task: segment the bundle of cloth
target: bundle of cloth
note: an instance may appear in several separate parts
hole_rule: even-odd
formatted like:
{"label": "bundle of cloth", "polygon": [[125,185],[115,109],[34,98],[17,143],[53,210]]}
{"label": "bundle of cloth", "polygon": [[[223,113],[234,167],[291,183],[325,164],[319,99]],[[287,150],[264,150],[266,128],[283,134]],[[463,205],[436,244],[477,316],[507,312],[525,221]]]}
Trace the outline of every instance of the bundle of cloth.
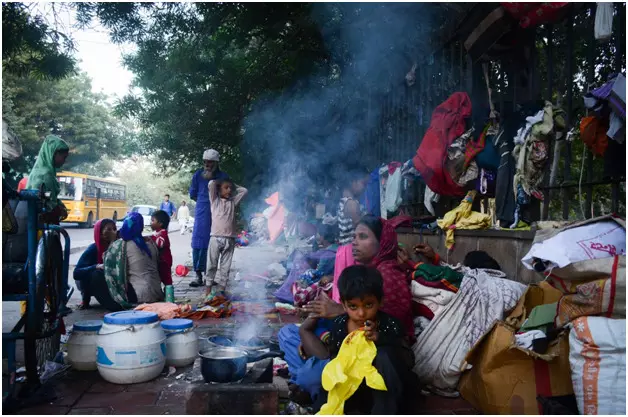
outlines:
{"label": "bundle of cloth", "polygon": [[424,327],[413,347],[416,362],[413,370],[418,376],[421,383],[437,394],[452,396],[457,394],[456,388],[461,374],[461,367],[466,355],[485,332],[489,330],[495,321],[503,319],[505,312],[513,308],[524,292],[526,287],[522,284],[506,279],[505,274],[499,271],[487,269],[473,269],[459,265],[442,271],[434,275],[432,267],[432,280],[415,280],[411,283],[414,301],[427,305],[434,317],[429,321],[424,315],[423,323]]}
{"label": "bundle of cloth", "polygon": [[411,289],[413,301],[413,306],[415,330],[415,336],[418,338],[421,333],[426,329],[433,318],[442,312],[447,305],[452,301],[459,289],[463,276],[463,274],[445,265],[440,265],[420,264],[416,268],[412,276]]}

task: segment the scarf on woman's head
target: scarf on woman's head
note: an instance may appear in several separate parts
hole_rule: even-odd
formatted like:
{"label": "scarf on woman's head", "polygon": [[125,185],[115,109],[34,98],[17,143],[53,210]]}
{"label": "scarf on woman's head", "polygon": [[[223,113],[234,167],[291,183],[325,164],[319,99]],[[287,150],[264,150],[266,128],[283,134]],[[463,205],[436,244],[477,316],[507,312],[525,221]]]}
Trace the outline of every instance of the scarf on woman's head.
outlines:
{"label": "scarf on woman's head", "polygon": [[369,266],[376,268],[381,274],[383,279],[384,295],[384,302],[381,310],[386,313],[400,320],[404,326],[409,340],[414,341],[414,329],[412,309],[412,297],[410,289],[410,285],[407,274],[400,268],[397,262],[398,241],[397,238],[396,228],[410,221],[411,218],[404,216],[399,216],[389,220],[380,219],[383,223],[383,228],[379,243],[380,248],[376,256],[371,262]]}
{"label": "scarf on woman's head", "polygon": [[136,212],[132,212],[126,217],[120,230],[120,236],[125,241],[132,241],[152,259],[151,253],[142,235],[142,233],[144,226],[143,216]]}
{"label": "scarf on woman's head", "polygon": [[43,183],[45,187],[45,191],[51,193],[49,202],[55,207],[58,203],[57,197],[60,191],[60,186],[56,177],[57,169],[54,164],[54,154],[60,151],[69,151],[69,147],[67,143],[57,136],[49,135],[44,141],[41,147],[35,163],[28,177],[27,189],[38,189]]}
{"label": "scarf on woman's head", "polygon": [[94,239],[97,250],[97,254],[98,264],[103,264],[103,254],[108,248],[109,244],[103,245],[101,242],[101,234],[102,230],[106,225],[110,223],[115,225],[112,219],[103,219],[96,222],[94,226]]}

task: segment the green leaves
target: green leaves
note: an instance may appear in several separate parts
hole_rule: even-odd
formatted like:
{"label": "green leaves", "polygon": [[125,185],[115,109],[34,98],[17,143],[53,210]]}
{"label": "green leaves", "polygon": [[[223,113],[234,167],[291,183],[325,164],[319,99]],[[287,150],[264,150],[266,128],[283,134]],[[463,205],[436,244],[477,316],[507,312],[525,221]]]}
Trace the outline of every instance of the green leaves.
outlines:
{"label": "green leaves", "polygon": [[[84,73],[60,80],[42,80],[5,73],[3,77],[2,93],[3,97],[3,115],[19,138],[23,145],[26,164],[22,168],[26,173],[37,154],[45,136],[51,133],[59,135],[70,144],[71,152],[66,165],[67,169],[96,163],[103,157],[119,158],[137,151],[137,146],[135,128],[130,121],[115,118],[103,95],[92,93],[90,80]],[[101,166],[100,173],[108,174],[102,171],[106,164]]]}
{"label": "green leaves", "polygon": [[2,3],[2,28],[3,44],[2,49],[3,71],[22,76],[30,76],[40,79],[59,79],[75,71],[75,61],[71,54],[74,49],[71,39],[64,34],[51,28],[39,17],[32,17],[27,10],[27,6],[21,3],[8,3]]}

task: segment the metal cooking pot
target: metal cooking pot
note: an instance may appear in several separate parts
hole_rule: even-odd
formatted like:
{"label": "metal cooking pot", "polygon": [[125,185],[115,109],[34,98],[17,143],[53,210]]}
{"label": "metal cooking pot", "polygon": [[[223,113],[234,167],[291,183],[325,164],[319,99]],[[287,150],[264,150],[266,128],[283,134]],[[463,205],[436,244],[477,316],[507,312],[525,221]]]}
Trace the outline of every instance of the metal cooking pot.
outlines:
{"label": "metal cooking pot", "polygon": [[233,347],[221,347],[207,349],[199,353],[201,360],[201,373],[206,383],[222,383],[237,382],[244,378],[247,370],[247,363],[255,362],[269,358],[282,357],[282,352],[269,352],[258,355],[253,355],[244,350]]}

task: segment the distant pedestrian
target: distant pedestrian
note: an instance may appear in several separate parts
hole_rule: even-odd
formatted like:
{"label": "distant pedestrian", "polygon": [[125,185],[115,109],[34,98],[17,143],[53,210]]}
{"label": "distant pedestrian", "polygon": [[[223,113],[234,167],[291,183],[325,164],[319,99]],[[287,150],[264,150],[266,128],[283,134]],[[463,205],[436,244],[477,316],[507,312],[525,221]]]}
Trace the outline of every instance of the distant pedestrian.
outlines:
{"label": "distant pedestrian", "polygon": [[181,205],[177,213],[177,218],[180,225],[181,233],[181,235],[183,235],[187,232],[189,219],[190,219],[190,213],[188,205],[187,207],[186,201],[182,201]]}
{"label": "distant pedestrian", "polygon": [[164,199],[160,206],[160,210],[165,211],[171,218],[176,215],[176,209],[174,203],[171,202],[169,194],[165,194]]}

